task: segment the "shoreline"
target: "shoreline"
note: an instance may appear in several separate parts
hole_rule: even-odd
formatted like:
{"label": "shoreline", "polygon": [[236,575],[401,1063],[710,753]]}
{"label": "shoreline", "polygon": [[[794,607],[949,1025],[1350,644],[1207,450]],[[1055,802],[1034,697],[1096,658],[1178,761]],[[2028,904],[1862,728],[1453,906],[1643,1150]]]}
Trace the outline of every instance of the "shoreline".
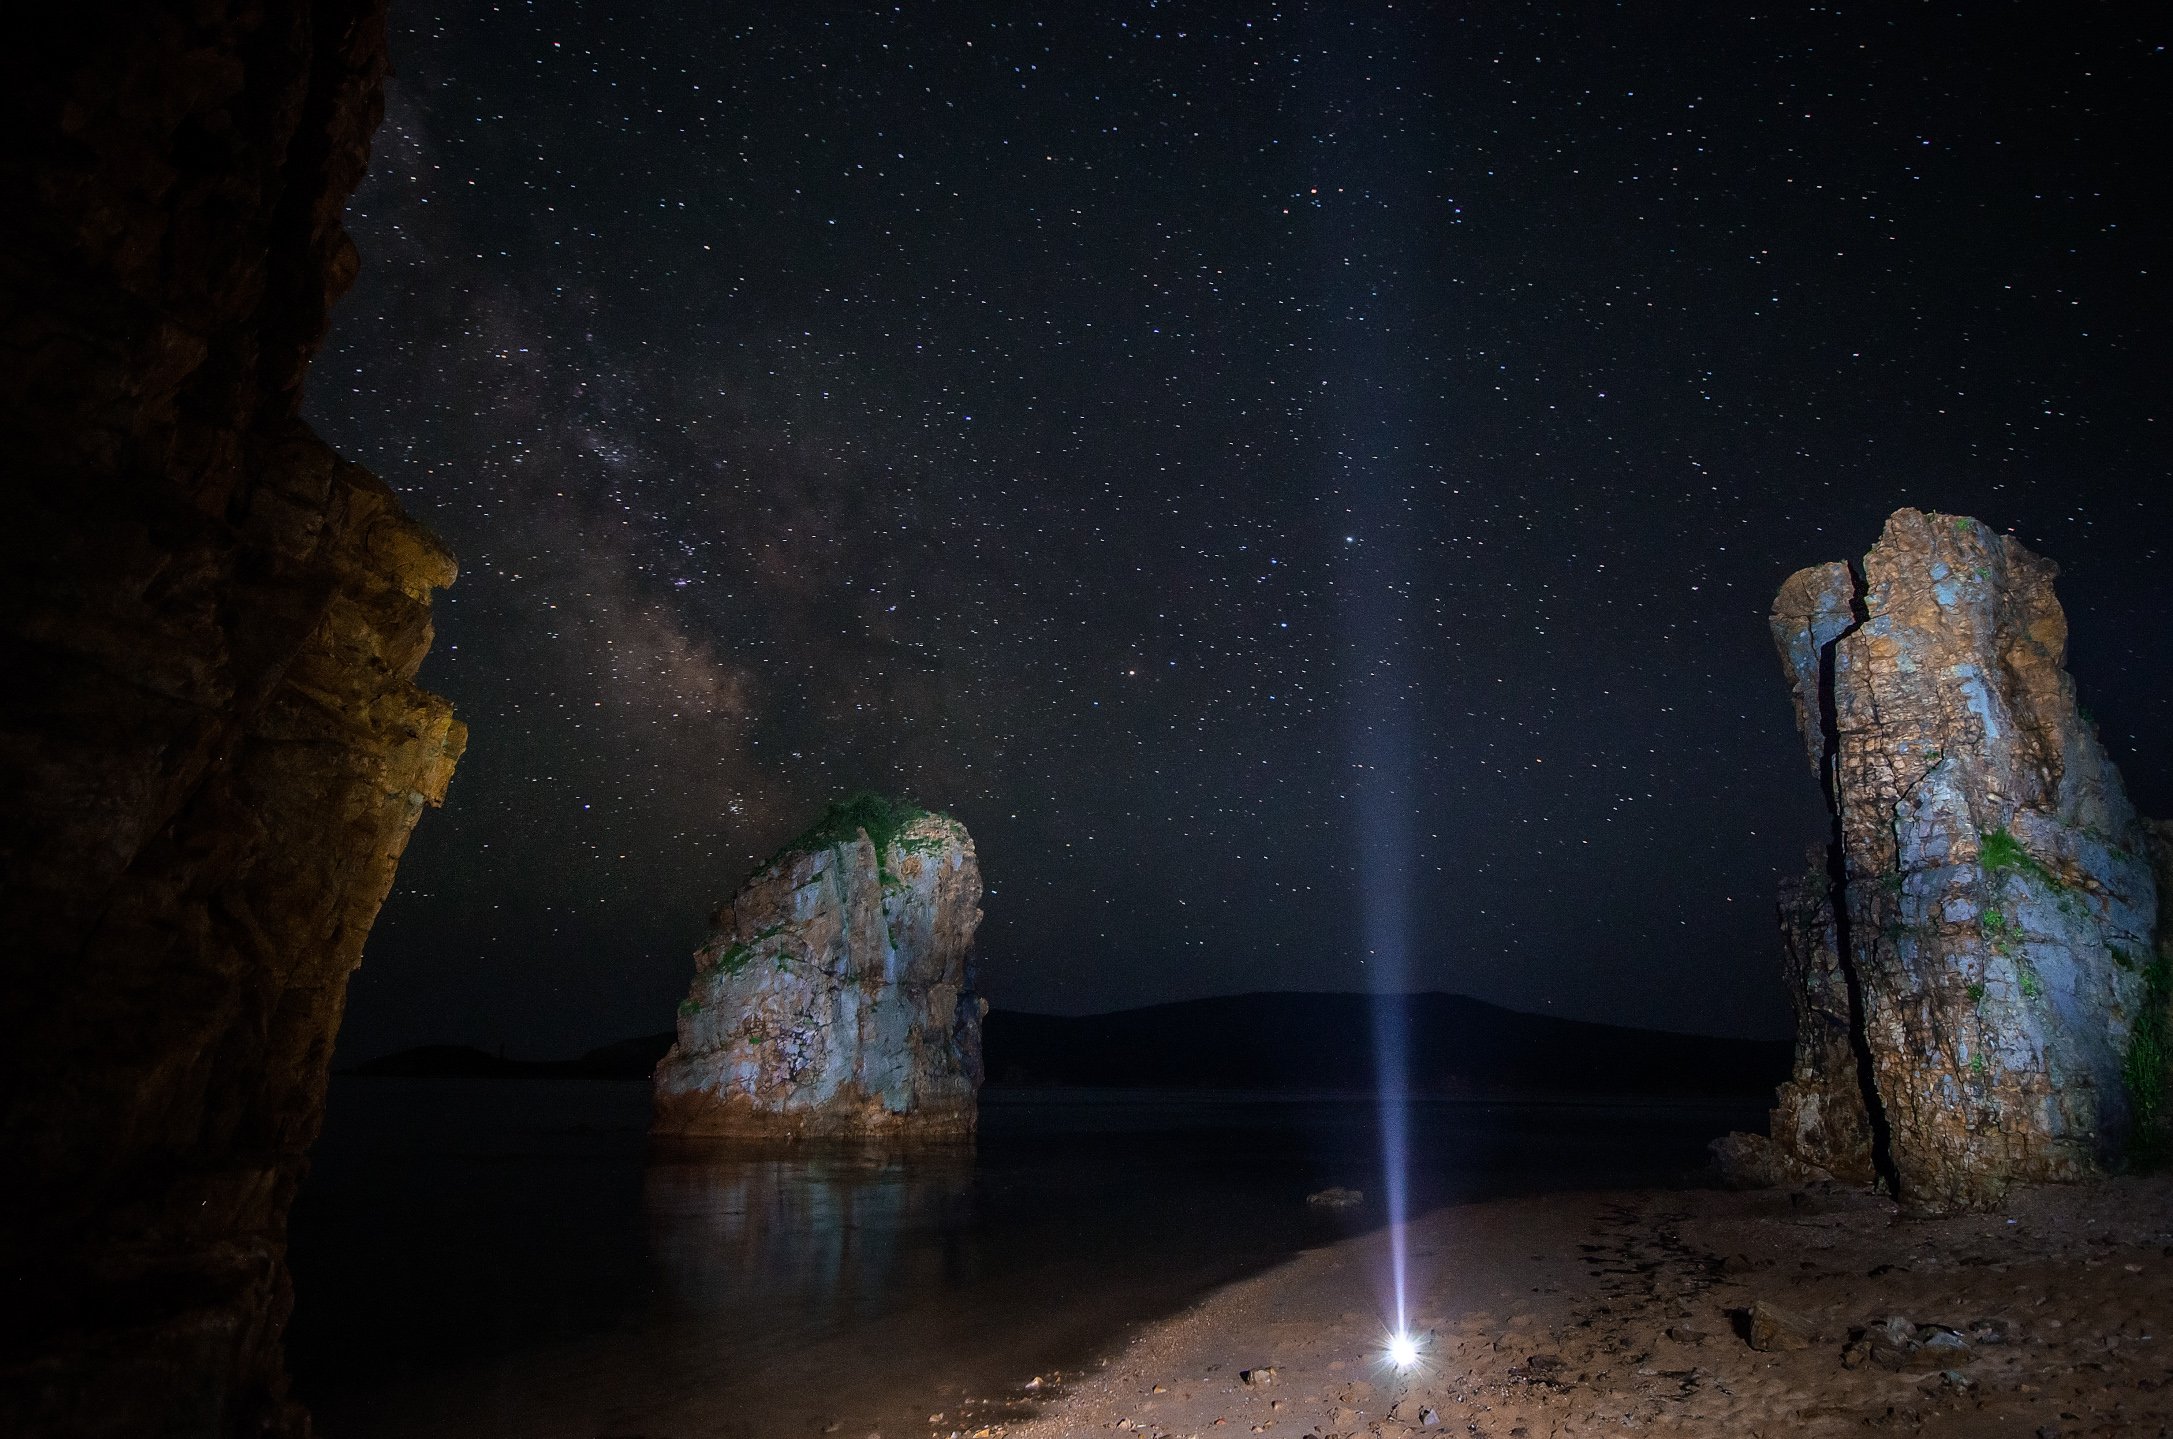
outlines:
{"label": "shoreline", "polygon": [[[1022,1414],[1036,1393],[928,1420],[936,1439],[1050,1439],[1092,1433],[1187,1436],[1263,1433],[1291,1439],[1438,1433],[1516,1439],[1635,1433],[1816,1438],[1849,1434],[2096,1436],[2173,1434],[2173,1177],[2019,1189],[2000,1213],[1917,1221],[1875,1195],[1820,1184],[1765,1191],[1629,1190],[1492,1201],[1435,1210],[1409,1225],[1412,1330],[1424,1337],[1422,1364],[1407,1375],[1386,1366],[1388,1237],[1379,1230],[1302,1253],[1146,1328],[1096,1368]],[[1758,1349],[1747,1338],[1754,1305],[1759,1315]]]}

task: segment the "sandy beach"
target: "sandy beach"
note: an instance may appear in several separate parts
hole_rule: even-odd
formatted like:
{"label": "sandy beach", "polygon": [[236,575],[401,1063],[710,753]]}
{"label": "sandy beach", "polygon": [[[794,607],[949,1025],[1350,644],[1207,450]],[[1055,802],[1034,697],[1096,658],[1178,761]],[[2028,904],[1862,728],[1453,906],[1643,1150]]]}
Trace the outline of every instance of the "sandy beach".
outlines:
{"label": "sandy beach", "polygon": [[2173,1433],[2173,1179],[2150,1178],[2018,1191],[1999,1214],[1914,1221],[1876,1195],[1816,1186],[1772,1191],[1634,1191],[1515,1200],[1444,1209],[1415,1220],[1409,1233],[1412,1326],[1425,1345],[1421,1365],[1405,1374],[1386,1365],[1388,1244],[1379,1231],[1306,1253],[1152,1326],[1082,1376],[1022,1376],[1020,1390],[928,1418],[930,1435],[1047,1439],[1083,1434],[1348,1436],[1435,1433],[1514,1439],[1640,1433],[1746,1436],[2143,1436]]}

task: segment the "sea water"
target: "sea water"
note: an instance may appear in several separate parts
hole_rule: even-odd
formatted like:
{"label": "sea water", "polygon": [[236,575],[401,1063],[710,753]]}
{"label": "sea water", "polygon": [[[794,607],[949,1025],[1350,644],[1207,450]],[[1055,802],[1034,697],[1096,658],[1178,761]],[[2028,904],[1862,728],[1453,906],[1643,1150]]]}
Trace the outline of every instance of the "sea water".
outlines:
{"label": "sea water", "polygon": [[[288,1343],[297,1392],[326,1438],[578,1439],[883,1433],[893,1439],[987,1422],[977,1401],[1028,1398],[1027,1381],[1084,1370],[1147,1322],[1300,1249],[1381,1224],[1377,1114],[1371,1092],[1312,1097],[1133,1091],[985,1090],[980,1142],[970,1154],[896,1159],[824,1152],[686,1161],[649,1156],[646,1084],[554,1079],[335,1079],[324,1137],[294,1215],[291,1254],[298,1299]],[[1413,1101],[1412,1212],[1502,1194],[1693,1183],[1709,1137],[1760,1123],[1761,1104],[1737,1103]],[[1367,1191],[1367,1203],[1346,1212],[1306,1205],[1306,1196],[1332,1185]]]}

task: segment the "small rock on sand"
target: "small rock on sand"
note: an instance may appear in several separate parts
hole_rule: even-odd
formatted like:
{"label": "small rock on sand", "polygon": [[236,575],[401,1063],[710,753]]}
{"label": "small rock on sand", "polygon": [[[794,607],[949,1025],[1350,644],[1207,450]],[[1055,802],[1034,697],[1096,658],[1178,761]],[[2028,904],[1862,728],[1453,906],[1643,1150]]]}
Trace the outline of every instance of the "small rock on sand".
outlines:
{"label": "small rock on sand", "polygon": [[[1898,1314],[1870,1327],[1854,1338],[1842,1354],[1844,1367],[1855,1369],[1868,1362],[1891,1371],[1950,1369],[1973,1361],[1977,1355],[1969,1337],[1950,1327],[1937,1324],[1916,1324]],[[1995,1328],[1985,1325],[1983,1342],[1999,1343],[2006,1337],[2004,1323]]]}
{"label": "small rock on sand", "polygon": [[1437,1410],[1430,1404],[1407,1395],[1395,1404],[1389,1415],[1390,1421],[1410,1429],[1424,1429],[1436,1427],[1441,1423]]}
{"label": "small rock on sand", "polygon": [[1808,1348],[1817,1338],[1816,1327],[1809,1319],[1763,1300],[1753,1302],[1746,1314],[1745,1336],[1751,1348],[1763,1352],[1780,1352]]}
{"label": "small rock on sand", "polygon": [[1263,1387],[1274,1384],[1278,1372],[1274,1366],[1263,1366],[1242,1370],[1239,1377],[1243,1384],[1254,1387]]}

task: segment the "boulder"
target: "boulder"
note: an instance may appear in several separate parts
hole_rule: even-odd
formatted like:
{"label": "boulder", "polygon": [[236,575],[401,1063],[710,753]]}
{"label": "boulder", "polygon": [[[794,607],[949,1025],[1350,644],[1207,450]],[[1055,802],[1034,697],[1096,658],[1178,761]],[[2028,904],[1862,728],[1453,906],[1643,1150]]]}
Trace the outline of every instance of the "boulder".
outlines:
{"label": "boulder", "polygon": [[980,1025],[987,1005],[972,992],[971,950],[983,888],[972,840],[956,819],[865,795],[831,807],[822,821],[765,865],[716,914],[711,938],[695,953],[696,975],[680,1010],[675,1043],[655,1069],[655,1134],[666,1138],[756,1140],[839,1138],[954,1140],[972,1136],[981,1074]]}
{"label": "boulder", "polygon": [[1991,1206],[2014,1181],[2078,1180],[2118,1161],[2135,1131],[2132,1043],[2163,1031],[2138,1022],[2166,1006],[2154,964],[2157,893],[2146,834],[2065,673],[2066,621],[2052,590],[2056,566],[1973,519],[1901,509],[1858,569],[1836,562],[1801,571],[1783,585],[1771,619],[1807,747],[1826,792],[1834,833],[1817,877],[1792,886],[1782,901],[1799,1022],[1797,1069],[1774,1116],[1774,1141],[1837,1175],[1878,1167],[1906,1205],[1923,1213]]}

